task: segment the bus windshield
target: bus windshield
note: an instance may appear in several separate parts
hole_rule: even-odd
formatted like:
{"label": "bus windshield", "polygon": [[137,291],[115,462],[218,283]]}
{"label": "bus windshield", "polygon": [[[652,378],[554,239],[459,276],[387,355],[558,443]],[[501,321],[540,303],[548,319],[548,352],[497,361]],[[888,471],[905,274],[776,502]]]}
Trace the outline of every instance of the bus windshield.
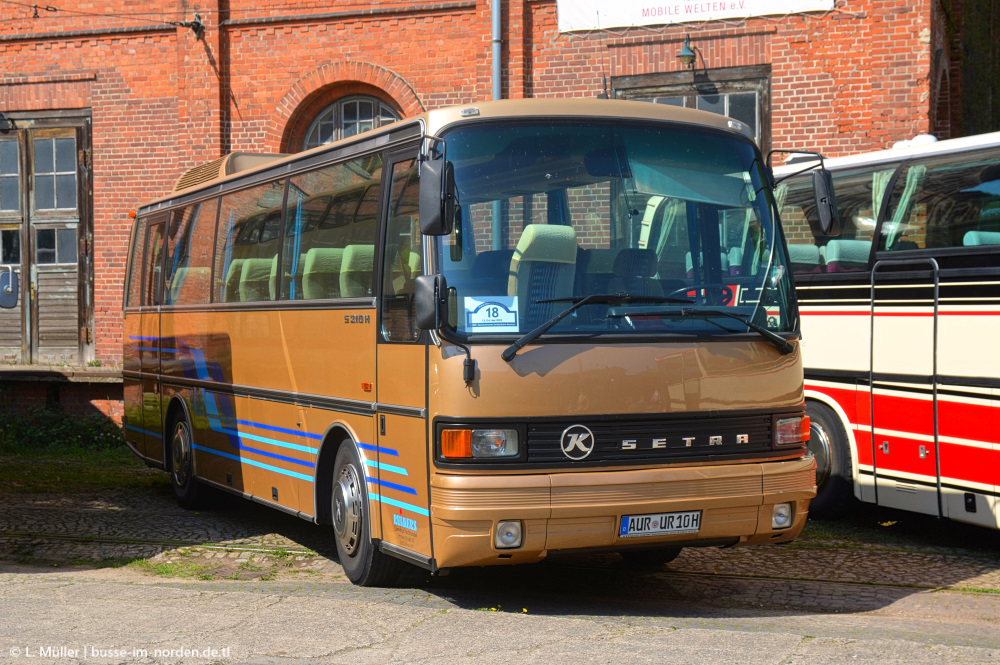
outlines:
{"label": "bus windshield", "polygon": [[791,332],[797,327],[789,274],[759,154],[750,142],[714,131],[663,124],[584,121],[536,120],[456,128],[445,134],[447,158],[454,166],[457,210],[453,233],[432,239],[436,266],[449,285],[449,335],[476,340],[527,333],[564,314],[547,335],[623,335],[626,339],[654,335],[719,336],[765,328],[769,332]]}

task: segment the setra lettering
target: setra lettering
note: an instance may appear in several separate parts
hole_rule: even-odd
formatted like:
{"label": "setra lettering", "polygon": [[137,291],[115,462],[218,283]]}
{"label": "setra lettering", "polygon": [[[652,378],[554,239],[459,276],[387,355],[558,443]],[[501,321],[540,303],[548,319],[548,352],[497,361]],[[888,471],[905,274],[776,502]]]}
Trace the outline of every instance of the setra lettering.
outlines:
{"label": "setra lettering", "polygon": [[[746,445],[751,443],[749,435],[744,433],[732,435],[712,435],[705,437],[686,436],[658,437],[644,440],[638,439],[621,439],[620,450],[624,451],[653,450],[659,450],[673,448],[691,448],[708,446],[741,445]],[[581,445],[575,434],[570,441],[570,450]],[[587,435],[579,435],[584,438]]]}

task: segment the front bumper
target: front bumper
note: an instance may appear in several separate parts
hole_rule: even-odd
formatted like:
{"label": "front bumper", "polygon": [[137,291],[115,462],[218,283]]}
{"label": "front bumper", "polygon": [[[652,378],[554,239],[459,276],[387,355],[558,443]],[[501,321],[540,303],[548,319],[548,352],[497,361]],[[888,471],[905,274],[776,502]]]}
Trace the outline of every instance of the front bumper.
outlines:
{"label": "front bumper", "polygon": [[[435,568],[536,562],[546,557],[549,551],[630,548],[652,545],[683,546],[778,543],[794,539],[805,525],[809,502],[815,495],[815,460],[810,456],[797,460],[708,466],[593,472],[488,476],[436,474],[431,479],[431,515]],[[618,530],[621,515],[703,510],[699,533],[621,539]],[[521,520],[523,524],[523,545],[516,549],[495,549],[493,534],[499,520]],[[793,504],[792,526],[777,531],[771,527],[772,508],[777,503]]]}

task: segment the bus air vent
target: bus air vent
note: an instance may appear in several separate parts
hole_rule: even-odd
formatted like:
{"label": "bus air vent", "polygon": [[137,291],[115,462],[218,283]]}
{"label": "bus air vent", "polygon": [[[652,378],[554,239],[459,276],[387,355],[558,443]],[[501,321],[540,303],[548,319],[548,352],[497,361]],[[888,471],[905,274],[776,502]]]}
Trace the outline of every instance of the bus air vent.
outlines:
{"label": "bus air vent", "polygon": [[215,160],[190,169],[181,175],[176,182],[173,189],[174,193],[220,178],[264,165],[287,156],[281,153],[257,153],[235,152]]}

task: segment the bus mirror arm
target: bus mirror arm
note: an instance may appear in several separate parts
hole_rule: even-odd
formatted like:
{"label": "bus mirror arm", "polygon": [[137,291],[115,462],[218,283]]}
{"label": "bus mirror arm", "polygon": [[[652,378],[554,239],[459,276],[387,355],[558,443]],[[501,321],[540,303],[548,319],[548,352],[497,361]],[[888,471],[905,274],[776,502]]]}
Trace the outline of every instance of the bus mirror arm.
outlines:
{"label": "bus mirror arm", "polygon": [[15,273],[12,266],[6,266],[6,272],[0,275],[0,308],[10,309],[17,305],[19,288],[18,285],[18,274]]}
{"label": "bus mirror arm", "polygon": [[801,169],[785,175],[779,179],[773,178],[773,171],[768,170],[772,188],[777,187],[781,182],[799,174],[812,170],[814,198],[819,230],[824,235],[837,237],[840,233],[840,226],[831,173],[825,167],[823,155],[817,152],[805,151],[798,151],[775,149],[768,153],[765,163],[771,165],[773,154],[787,154],[792,155],[785,164],[806,164]]}

